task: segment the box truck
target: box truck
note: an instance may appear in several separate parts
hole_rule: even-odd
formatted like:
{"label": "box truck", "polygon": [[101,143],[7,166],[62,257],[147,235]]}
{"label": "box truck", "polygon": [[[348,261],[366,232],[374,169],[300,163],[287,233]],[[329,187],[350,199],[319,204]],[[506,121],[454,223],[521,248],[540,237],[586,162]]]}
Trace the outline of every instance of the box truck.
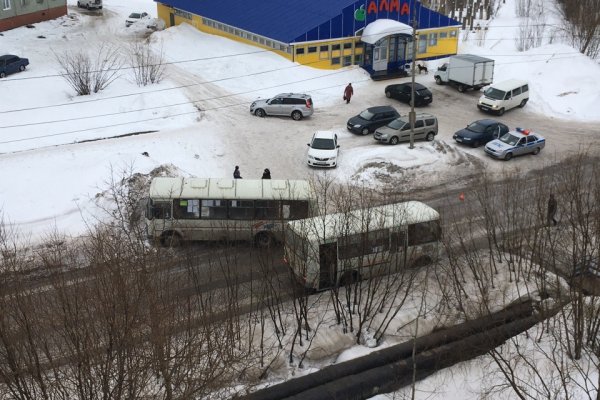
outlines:
{"label": "box truck", "polygon": [[447,83],[456,86],[459,91],[463,92],[468,89],[478,90],[487,85],[491,84],[493,80],[494,60],[474,55],[466,54],[449,56],[449,61],[438,68],[434,75],[436,83],[440,85]]}

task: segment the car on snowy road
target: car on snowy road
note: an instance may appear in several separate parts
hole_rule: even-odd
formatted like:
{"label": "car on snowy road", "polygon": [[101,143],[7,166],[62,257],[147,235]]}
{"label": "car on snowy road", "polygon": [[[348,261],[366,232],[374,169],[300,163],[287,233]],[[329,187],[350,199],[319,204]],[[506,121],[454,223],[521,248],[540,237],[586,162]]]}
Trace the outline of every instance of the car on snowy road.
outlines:
{"label": "car on snowy road", "polygon": [[307,156],[307,162],[309,166],[318,167],[336,167],[340,145],[338,144],[336,132],[326,131],[316,131],[313,135],[311,142],[307,144],[309,148]]}
{"label": "car on snowy road", "polygon": [[515,156],[527,154],[537,155],[545,146],[545,138],[529,130],[520,128],[516,128],[516,131],[512,131],[507,133],[501,137],[490,142],[485,147],[485,152],[492,157],[508,161]]}
{"label": "car on snowy road", "polygon": [[[410,104],[412,88],[412,83],[403,83],[399,84],[388,85],[385,89],[385,93],[386,97],[396,99],[405,103]],[[424,106],[429,104],[432,102],[433,96],[430,90],[422,84],[416,83],[414,84],[415,106]]]}
{"label": "car on snowy road", "polygon": [[128,27],[137,22],[143,20],[150,19],[149,15],[145,12],[134,12],[129,15],[126,19],[125,25]]}
{"label": "car on snowy road", "polygon": [[260,117],[264,117],[269,115],[280,116],[288,116],[297,121],[309,116],[313,114],[313,102],[311,96],[307,94],[295,93],[283,93],[267,99],[258,99],[252,102],[250,106],[250,113]]}
{"label": "car on snowy road", "polygon": [[453,136],[456,142],[476,147],[489,142],[494,139],[497,139],[509,132],[509,127],[502,123],[492,119],[481,119],[483,120],[478,120],[471,123],[464,128],[456,132]]}
{"label": "car on snowy road", "polygon": [[29,65],[29,60],[26,58],[21,58],[15,55],[2,55],[0,58],[0,78],[3,78],[10,74],[25,70],[27,65]]}
{"label": "car on snowy road", "polygon": [[376,129],[386,125],[395,119],[401,117],[397,110],[390,106],[377,106],[375,107],[371,107],[363,111],[359,114],[351,118],[347,122],[347,129],[351,132],[366,135],[375,131]]}

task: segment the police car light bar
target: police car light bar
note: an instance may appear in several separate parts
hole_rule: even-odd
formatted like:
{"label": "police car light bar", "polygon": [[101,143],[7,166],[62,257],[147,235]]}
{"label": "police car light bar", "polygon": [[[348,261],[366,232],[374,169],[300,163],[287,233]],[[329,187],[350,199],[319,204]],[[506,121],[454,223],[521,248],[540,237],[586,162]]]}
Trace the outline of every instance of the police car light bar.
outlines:
{"label": "police car light bar", "polygon": [[521,133],[525,135],[528,135],[531,131],[529,129],[525,129],[518,127],[516,127],[516,131]]}

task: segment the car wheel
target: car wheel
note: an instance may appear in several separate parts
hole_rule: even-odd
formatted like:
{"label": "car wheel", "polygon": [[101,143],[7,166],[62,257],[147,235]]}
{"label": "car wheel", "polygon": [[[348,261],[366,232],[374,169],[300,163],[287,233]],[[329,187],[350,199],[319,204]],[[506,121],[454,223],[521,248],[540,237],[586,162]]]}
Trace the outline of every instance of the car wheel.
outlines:
{"label": "car wheel", "polygon": [[535,155],[539,154],[540,150],[539,146],[538,148],[537,146],[532,153],[534,155]]}
{"label": "car wheel", "polygon": [[472,143],[472,147],[476,148],[480,146],[480,145],[479,141],[475,141]]}
{"label": "car wheel", "polygon": [[180,235],[174,232],[168,232],[164,234],[163,235],[161,241],[162,245],[166,247],[170,247],[174,248],[179,247],[182,245],[182,240]]}
{"label": "car wheel", "polygon": [[497,115],[502,116],[505,112],[505,108],[502,108],[498,110]]}
{"label": "car wheel", "polygon": [[435,134],[433,132],[429,132],[426,136],[426,140],[428,141],[432,141],[434,140]]}
{"label": "car wheel", "polygon": [[5,78],[6,77],[6,73],[4,72],[0,72],[0,78]]}
{"label": "car wheel", "polygon": [[255,111],[255,115],[262,118],[263,116],[264,118],[266,114],[264,110],[259,108]]}
{"label": "car wheel", "polygon": [[298,121],[302,119],[302,113],[299,111],[294,111],[293,113],[292,111],[291,117],[296,121]]}
{"label": "car wheel", "polygon": [[388,142],[392,145],[396,145],[400,142],[399,141],[398,137],[394,136],[390,139],[390,142]]}
{"label": "car wheel", "polygon": [[507,153],[504,158],[505,161],[508,161],[512,159],[513,155],[512,153]]}
{"label": "car wheel", "polygon": [[21,72],[25,70],[25,66],[23,65],[22,64],[19,68],[19,69]]}
{"label": "car wheel", "polygon": [[271,247],[274,243],[274,241],[273,237],[270,233],[266,232],[260,232],[262,233],[258,233],[255,237],[255,245],[258,247],[263,248],[267,248]]}
{"label": "car wheel", "polygon": [[366,127],[362,129],[361,134],[364,135],[368,135],[370,133],[369,128],[366,128]]}
{"label": "car wheel", "polygon": [[391,92],[389,91],[385,91],[385,94],[387,98],[391,98]]}
{"label": "car wheel", "polygon": [[527,103],[527,99],[523,99],[519,105],[520,108],[523,108],[526,104]]}
{"label": "car wheel", "polygon": [[466,91],[466,87],[464,85],[460,84],[459,84],[457,89],[458,89],[459,92],[464,93]]}
{"label": "car wheel", "polygon": [[436,75],[435,80],[436,84],[440,85],[444,84],[443,83],[441,79],[441,77],[437,76]]}

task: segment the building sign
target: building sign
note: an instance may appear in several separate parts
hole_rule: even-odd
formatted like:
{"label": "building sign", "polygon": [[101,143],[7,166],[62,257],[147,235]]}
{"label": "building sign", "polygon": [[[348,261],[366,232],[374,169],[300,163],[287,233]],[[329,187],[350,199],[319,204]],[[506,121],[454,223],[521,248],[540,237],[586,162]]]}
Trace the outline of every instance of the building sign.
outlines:
{"label": "building sign", "polygon": [[[397,12],[401,15],[406,15],[410,14],[410,8],[408,3],[404,2],[400,3],[400,0],[379,0],[379,3],[375,0],[371,0],[368,5],[366,12],[368,14],[376,14],[379,12]],[[364,13],[364,9],[361,5],[361,9],[363,9],[363,15]],[[356,18],[356,12],[355,13],[355,20]],[[360,9],[356,11],[358,12]]]}

